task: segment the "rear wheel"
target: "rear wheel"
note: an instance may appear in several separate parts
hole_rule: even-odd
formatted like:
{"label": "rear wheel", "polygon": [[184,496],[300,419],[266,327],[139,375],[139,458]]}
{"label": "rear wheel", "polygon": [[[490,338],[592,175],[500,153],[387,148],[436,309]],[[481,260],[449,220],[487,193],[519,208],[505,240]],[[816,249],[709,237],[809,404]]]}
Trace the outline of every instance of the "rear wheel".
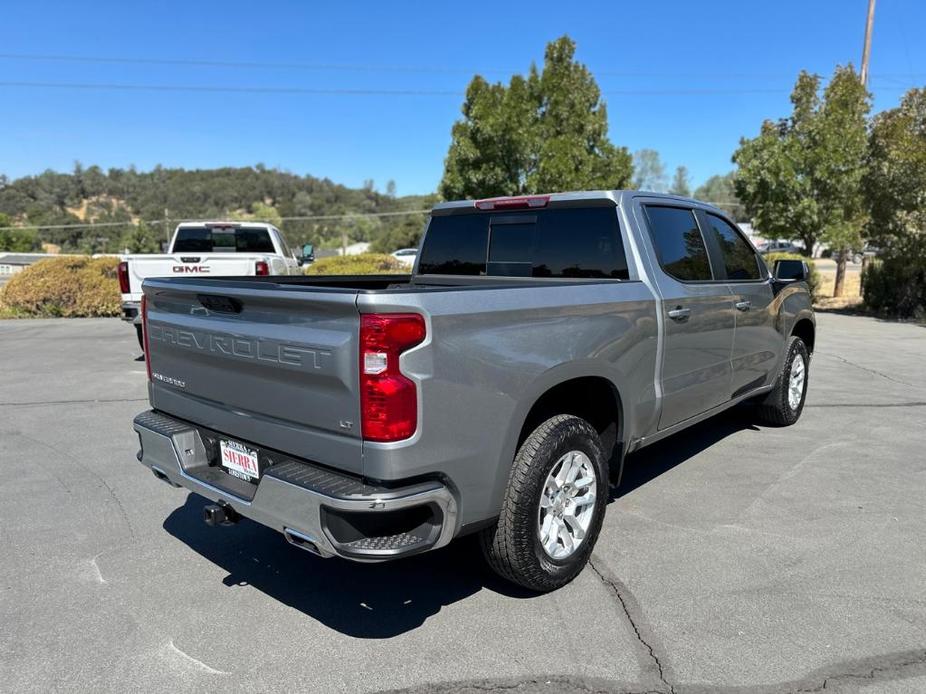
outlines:
{"label": "rear wheel", "polygon": [[792,336],[789,341],[787,353],[781,370],[772,389],[767,396],[759,405],[757,410],[760,418],[767,423],[779,426],[787,426],[795,423],[801,415],[805,401],[808,383],[809,355],[805,344],[800,338]]}
{"label": "rear wheel", "polygon": [[143,329],[141,324],[137,322],[134,326],[136,330],[139,346],[144,353],[144,348]]}
{"label": "rear wheel", "polygon": [[531,433],[519,449],[514,462],[501,514],[496,524],[481,533],[481,546],[489,565],[504,578],[536,591],[551,591],[571,581],[585,566],[600,532],[607,501],[608,475],[600,441],[596,431],[586,420],[570,415],[558,415],[547,420]]}

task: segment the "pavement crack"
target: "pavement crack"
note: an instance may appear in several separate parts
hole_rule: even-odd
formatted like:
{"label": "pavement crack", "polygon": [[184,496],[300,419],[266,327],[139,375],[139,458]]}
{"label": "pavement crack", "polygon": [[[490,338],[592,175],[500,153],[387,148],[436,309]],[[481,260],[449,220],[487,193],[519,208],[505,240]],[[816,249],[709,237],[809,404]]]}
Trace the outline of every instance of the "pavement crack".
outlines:
{"label": "pavement crack", "polygon": [[571,676],[535,676],[522,679],[486,680],[474,680],[437,684],[390,690],[382,694],[470,694],[474,692],[514,692],[518,691],[537,692],[553,692],[559,694],[563,692],[587,694],[666,694],[664,689],[640,688],[636,686],[629,686],[610,681]]}
{"label": "pavement crack", "polygon": [[628,600],[623,593],[622,587],[617,580],[608,576],[595,565],[594,557],[589,557],[588,565],[604,584],[610,589],[617,599],[634,632],[637,639],[646,649],[653,664],[659,680],[669,694],[677,694],[674,685],[668,681],[664,666],[656,650],[643,635],[641,630],[628,605]]}
{"label": "pavement crack", "polygon": [[890,659],[884,664],[871,666],[859,671],[832,674],[825,677],[815,686],[798,688],[789,690],[793,694],[811,694],[828,690],[842,682],[850,680],[880,680],[886,675],[900,675],[905,670],[926,664],[926,650],[906,654]]}
{"label": "pavement crack", "polygon": [[230,673],[225,671],[219,670],[208,665],[202,661],[194,657],[177,647],[171,638],[167,643],[166,647],[169,651],[188,663],[209,674],[220,675],[229,675]]}
{"label": "pavement crack", "polygon": [[59,448],[43,440],[21,433],[20,436],[36,444],[61,455],[66,458],[71,460],[75,465],[97,479],[106,490],[117,506],[120,515],[129,532],[130,537],[134,543],[136,539],[136,535],[128,513],[125,507],[113,488],[102,475],[96,472],[68,451]]}
{"label": "pavement crack", "polygon": [[893,377],[883,372],[862,365],[835,354],[822,353],[814,356],[822,356],[832,358],[851,366],[890,381],[896,383],[910,387],[917,388],[916,385]]}

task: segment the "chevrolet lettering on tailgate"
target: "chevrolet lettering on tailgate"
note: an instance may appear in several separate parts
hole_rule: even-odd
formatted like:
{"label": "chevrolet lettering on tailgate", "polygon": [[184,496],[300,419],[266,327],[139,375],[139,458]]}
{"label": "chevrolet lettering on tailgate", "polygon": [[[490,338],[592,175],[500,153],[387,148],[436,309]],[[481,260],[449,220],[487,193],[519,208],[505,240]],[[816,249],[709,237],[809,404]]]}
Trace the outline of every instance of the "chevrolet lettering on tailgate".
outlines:
{"label": "chevrolet lettering on tailgate", "polygon": [[187,330],[178,328],[156,325],[150,325],[149,330],[149,341],[162,342],[188,349],[246,359],[321,370],[325,368],[332,352],[326,350],[289,344],[217,333]]}

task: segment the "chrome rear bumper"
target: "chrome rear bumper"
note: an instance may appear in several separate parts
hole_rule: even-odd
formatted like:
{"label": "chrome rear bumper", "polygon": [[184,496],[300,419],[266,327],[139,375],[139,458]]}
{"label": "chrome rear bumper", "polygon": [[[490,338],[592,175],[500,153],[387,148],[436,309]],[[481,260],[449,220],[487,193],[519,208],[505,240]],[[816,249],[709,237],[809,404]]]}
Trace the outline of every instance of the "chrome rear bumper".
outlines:
{"label": "chrome rear bumper", "polygon": [[292,544],[324,557],[337,556],[358,561],[383,561],[425,551],[446,545],[456,533],[457,503],[451,491],[438,481],[428,481],[398,488],[371,485],[349,476],[280,455],[275,463],[266,469],[256,487],[231,478],[210,463],[202,432],[198,427],[154,411],[138,414],[133,425],[142,445],[136,458],[160,479],[176,487],[183,487],[217,503],[226,505],[242,516],[277,530]]}

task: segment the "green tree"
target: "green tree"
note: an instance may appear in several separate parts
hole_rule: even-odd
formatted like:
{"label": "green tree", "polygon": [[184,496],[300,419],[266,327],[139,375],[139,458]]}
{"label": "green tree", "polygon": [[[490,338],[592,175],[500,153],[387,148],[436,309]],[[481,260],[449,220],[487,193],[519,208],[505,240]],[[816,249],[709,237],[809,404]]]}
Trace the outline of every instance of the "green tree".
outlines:
{"label": "green tree", "polygon": [[639,190],[655,192],[667,192],[665,168],[658,151],[644,148],[634,153],[633,158],[634,173],[633,178],[633,187]]}
{"label": "green tree", "polygon": [[228,215],[229,218],[245,221],[256,221],[269,223],[279,228],[282,226],[282,218],[278,210],[273,206],[260,201],[251,203],[249,212],[236,212]]}
{"label": "green tree", "polygon": [[727,174],[710,176],[702,185],[695,189],[693,197],[699,200],[707,202],[723,209],[733,216],[738,221],[744,221],[748,219],[744,214],[744,206],[737,197],[734,184],[734,171]]}
{"label": "green tree", "polygon": [[0,213],[0,251],[15,252],[27,252],[35,250],[39,247],[35,231],[30,230],[18,229],[12,226],[10,218],[7,215]]}
{"label": "green tree", "polygon": [[470,82],[462,108],[463,118],[454,124],[439,193],[446,199],[473,198],[566,190],[619,188],[628,185],[632,171],[631,157],[625,148],[615,147],[608,138],[607,111],[596,82],[586,67],[574,60],[575,43],[564,36],[547,45],[543,68],[540,72],[532,65],[527,76],[514,75],[506,88],[502,83],[491,84],[478,75]]}
{"label": "green tree", "polygon": [[414,215],[402,215],[399,221],[388,228],[374,240],[370,250],[379,253],[389,253],[402,248],[417,247],[423,234],[425,222],[424,215],[416,214]]}
{"label": "green tree", "polygon": [[899,107],[883,111],[874,118],[870,134],[869,165],[863,184],[869,215],[867,235],[889,255],[926,255],[926,89],[911,89],[903,98]]}
{"label": "green tree", "polygon": [[161,248],[162,235],[160,231],[149,227],[143,220],[137,224],[132,226],[123,236],[120,241],[122,248],[126,250],[130,253],[155,253],[160,252]]}
{"label": "green tree", "polygon": [[669,190],[672,194],[684,197],[691,197],[691,191],[687,167],[683,166],[677,166],[674,176],[672,184]]}
{"label": "green tree", "polygon": [[837,253],[836,297],[843,294],[846,260],[849,249],[860,245],[865,221],[865,207],[860,184],[866,168],[867,134],[867,114],[870,108],[870,98],[852,67],[838,67],[820,99],[819,93],[820,77],[801,71],[791,96],[793,108],[791,117],[777,122],[765,121],[757,138],[742,140],[732,160],[739,166],[735,176],[736,192],[759,229],[767,236],[801,239],[810,254],[819,240],[828,243]]}

